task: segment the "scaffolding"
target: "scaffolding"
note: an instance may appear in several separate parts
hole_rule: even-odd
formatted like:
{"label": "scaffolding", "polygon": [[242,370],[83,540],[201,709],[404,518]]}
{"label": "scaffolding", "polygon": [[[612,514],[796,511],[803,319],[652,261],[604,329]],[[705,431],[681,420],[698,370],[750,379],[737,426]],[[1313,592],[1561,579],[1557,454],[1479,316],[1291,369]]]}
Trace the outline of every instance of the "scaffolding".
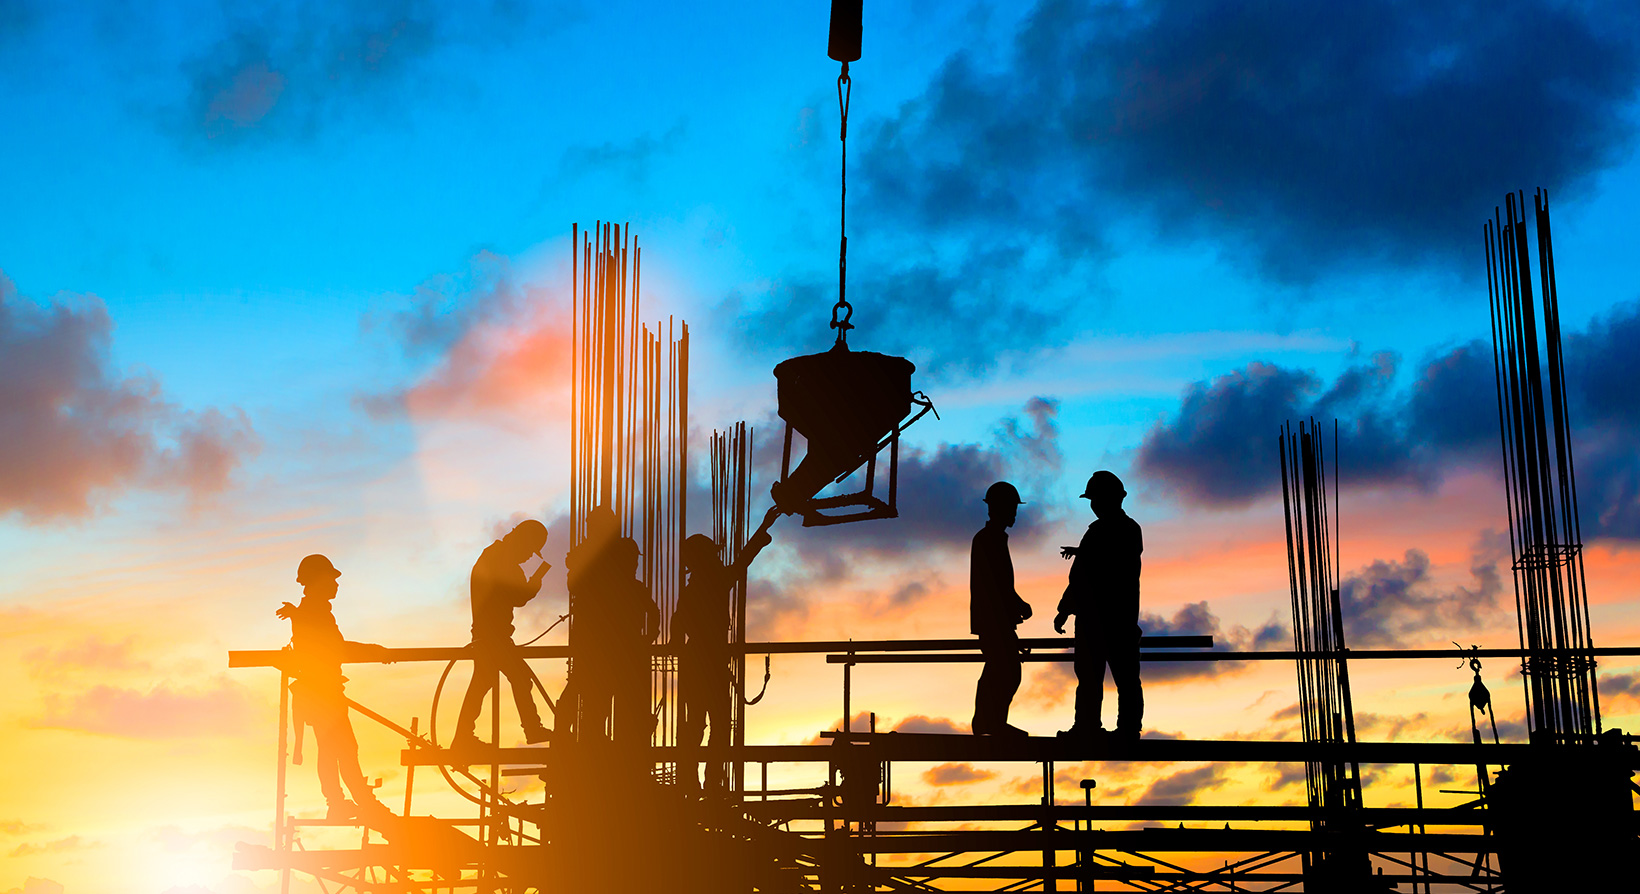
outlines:
{"label": "scaffolding", "polygon": [[[1499,397],[1523,630],[1520,648],[1351,650],[1346,646],[1339,593],[1336,448],[1330,490],[1321,435],[1313,423],[1283,430],[1280,445],[1295,640],[1289,651],[1223,651],[1207,636],[1144,637],[1141,662],[1293,662],[1304,738],[1297,741],[1141,739],[1136,742],[879,732],[869,711],[866,730],[854,730],[856,674],[914,664],[983,662],[976,639],[748,642],[745,576],[734,581],[728,642],[735,698],[730,743],[698,747],[678,741],[677,648],[666,625],[684,583],[680,543],[687,532],[689,327],[648,330],[639,324],[639,253],[625,228],[599,224],[585,239],[575,230],[575,342],[570,499],[577,547],[587,540],[586,515],[604,505],[643,548],[642,580],[661,608],[661,636],[648,651],[650,686],[644,717],[616,713],[612,736],[581,727],[542,746],[499,747],[500,689],[491,689],[491,745],[457,753],[439,745],[437,700],[454,666],[473,660],[469,647],[403,648],[348,656],[349,662],[443,662],[426,728],[416,716],[406,725],[351,700],[349,710],[404,739],[405,792],[401,808],[338,821],[291,816],[286,805],[292,650],[230,651],[229,667],[281,670],[273,846],[240,846],[235,868],[278,870],[287,892],[293,872],[311,876],[328,892],[828,892],[982,890],[1513,892],[1587,886],[1621,889],[1621,859],[1636,843],[1631,776],[1640,763],[1635,737],[1600,728],[1593,672],[1599,658],[1640,656],[1640,648],[1594,647],[1582,577],[1545,203],[1538,202],[1552,420],[1545,412],[1521,223],[1511,197],[1507,224],[1488,231],[1499,370]],[[1478,671],[1481,657],[1521,661],[1533,729],[1528,743],[1473,742],[1365,742],[1357,738],[1349,687],[1350,663],[1457,659]],[[1089,761],[1129,764],[1305,765],[1307,804],[1097,804],[1097,780],[1076,780],[1082,797],[1061,800],[1059,769]],[[839,669],[843,721],[810,744],[748,743],[748,666],[779,654]],[[1034,802],[919,805],[895,801],[895,764],[975,762],[1028,765],[1042,780]],[[747,543],[754,434],[742,423],[711,437],[712,533],[731,563]],[[1361,764],[1406,767],[1419,794],[1416,807],[1368,806],[1362,797]],[[1424,772],[1431,767],[1473,768],[1475,797],[1453,808],[1423,806]],[[415,813],[428,767],[468,805],[460,815]],[[1071,662],[1073,638],[1021,639],[1025,662]],[[680,766],[719,766],[727,786],[705,797],[679,783]],[[305,849],[302,832],[335,826],[358,832],[358,846]],[[535,662],[573,662],[577,647],[573,626],[569,645],[518,646],[520,656]],[[871,457],[843,450],[814,481],[840,484]],[[543,781],[538,799],[508,788],[509,779]],[[905,427],[885,417],[889,439],[869,438],[882,451]],[[905,386],[906,412],[929,406]]]}

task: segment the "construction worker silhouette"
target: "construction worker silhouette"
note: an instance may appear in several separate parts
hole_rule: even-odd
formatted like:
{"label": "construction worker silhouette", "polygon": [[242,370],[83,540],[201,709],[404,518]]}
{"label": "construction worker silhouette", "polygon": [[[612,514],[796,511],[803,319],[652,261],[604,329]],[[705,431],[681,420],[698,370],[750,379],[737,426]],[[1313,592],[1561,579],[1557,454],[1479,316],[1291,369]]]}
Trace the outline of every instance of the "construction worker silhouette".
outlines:
{"label": "construction worker silhouette", "polygon": [[652,725],[649,679],[649,645],[659,633],[659,612],[645,584],[636,576],[641,552],[631,537],[619,537],[610,542],[600,560],[607,574],[597,598],[580,604],[576,680],[579,695],[581,739],[601,740],[608,735],[606,728],[613,712],[613,738],[628,745],[647,743]]}
{"label": "construction worker silhouette", "polygon": [[[313,554],[300,560],[296,578],[305,593],[299,605],[284,602],[276,611],[277,618],[291,621],[293,661],[289,669],[295,679],[291,686],[298,737],[304,724],[312,727],[317,741],[318,777],[328,808],[327,819],[352,819],[364,811],[385,811],[360,769],[357,742],[350,722],[341,667],[343,659],[367,657],[386,661],[384,646],[345,641],[338,627],[331,605],[339,590],[339,572],[325,555]],[[350,803],[343,792],[343,781],[354,800]]]}
{"label": "construction worker silhouette", "polygon": [[1017,625],[1032,616],[1032,607],[1017,594],[1006,529],[1015,523],[1019,506],[1023,503],[1016,488],[1008,482],[997,482],[989,488],[983,498],[988,510],[988,522],[972,539],[970,574],[970,630],[978,637],[985,664],[977,685],[972,730],[975,735],[1027,736],[1026,731],[1007,723],[1009,707],[1021,681],[1021,661]]}
{"label": "construction worker silhouette", "polygon": [[[708,747],[716,751],[727,745],[731,721],[733,686],[728,645],[731,619],[731,591],[761,550],[772,541],[765,527],[757,531],[741,550],[733,566],[724,566],[719,545],[705,534],[690,535],[681,546],[682,560],[687,577],[672,619],[671,638],[678,646],[680,711],[678,745],[698,748],[709,724],[711,732]],[[689,789],[699,789],[694,759],[680,762],[679,784]],[[720,768],[708,771],[708,785],[721,791],[727,783]]]}
{"label": "construction worker silhouette", "polygon": [[506,535],[485,548],[471,570],[470,595],[473,622],[472,627],[473,676],[461,705],[451,749],[480,745],[473,728],[485,698],[503,675],[509,682],[527,743],[536,744],[550,738],[535,705],[532,688],[534,677],[512,639],[514,609],[528,603],[540,590],[542,578],[551,566],[544,561],[527,579],[521,565],[544,548],[549,535],[543,523],[529,518],[516,526]]}
{"label": "construction worker silhouette", "polygon": [[1144,707],[1139,672],[1139,611],[1141,556],[1143,550],[1142,529],[1121,507],[1126,491],[1117,475],[1102,469],[1089,478],[1081,498],[1087,498],[1096,517],[1077,547],[1063,547],[1061,556],[1073,559],[1068,585],[1059,603],[1053,627],[1062,634],[1067,616],[1076,615],[1074,667],[1078,682],[1075,699],[1075,723],[1062,736],[1104,738],[1101,716],[1105,669],[1107,665],[1118,692],[1117,741],[1130,742],[1138,740]]}
{"label": "construction worker silhouette", "polygon": [[[592,641],[602,594],[613,586],[616,579],[610,567],[610,547],[619,536],[619,521],[608,507],[600,505],[589,510],[586,519],[586,538],[569,551],[565,558],[566,581],[571,619],[568,638],[571,660],[565,686],[560,696],[555,716],[554,737],[567,742],[579,727],[583,699],[581,682],[584,667],[597,661],[596,656],[586,654],[588,644]],[[602,720],[596,725],[601,735]],[[598,716],[607,717],[607,708]]]}

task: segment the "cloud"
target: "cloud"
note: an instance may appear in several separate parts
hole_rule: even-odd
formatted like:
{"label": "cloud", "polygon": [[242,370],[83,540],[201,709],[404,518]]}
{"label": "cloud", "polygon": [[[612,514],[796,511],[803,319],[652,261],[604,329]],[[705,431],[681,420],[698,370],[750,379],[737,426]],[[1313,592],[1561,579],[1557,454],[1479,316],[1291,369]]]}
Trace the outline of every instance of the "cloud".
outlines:
{"label": "cloud", "polygon": [[125,375],[113,367],[111,356],[113,322],[97,297],[64,295],[42,306],[20,297],[10,279],[0,274],[0,405],[0,419],[7,434],[0,444],[0,514],[15,513],[32,523],[85,517],[120,493],[135,487],[179,491],[195,502],[226,489],[237,467],[258,449],[259,442],[246,416],[239,409],[188,411],[166,401],[158,381],[144,375]]}
{"label": "cloud", "polygon": [[988,780],[996,776],[995,771],[978,769],[967,763],[945,763],[929,769],[920,776],[927,785],[936,786],[966,785]]}
{"label": "cloud", "polygon": [[507,258],[481,250],[460,274],[434,276],[395,302],[395,308],[365,317],[365,327],[390,332],[408,358],[431,364],[412,384],[389,391],[358,396],[359,406],[378,419],[402,413],[420,416],[478,416],[492,418],[523,414],[528,418],[547,418],[562,414],[568,403],[571,348],[570,306],[564,295],[521,279]]}
{"label": "cloud", "polygon": [[637,186],[647,184],[653,163],[658,158],[673,153],[688,136],[688,119],[680,119],[659,135],[647,131],[629,140],[620,142],[608,141],[597,144],[577,144],[566,148],[560,161],[557,181],[563,182],[600,174],[614,174]]}
{"label": "cloud", "polygon": [[1480,629],[1497,620],[1497,597],[1503,588],[1497,566],[1502,544],[1484,545],[1472,556],[1471,571],[1475,584],[1440,588],[1431,578],[1429,556],[1419,549],[1408,549],[1402,561],[1378,560],[1341,580],[1339,596],[1347,643],[1354,648],[1395,647],[1417,642],[1432,635],[1443,638]]}
{"label": "cloud", "polygon": [[1408,443],[1405,429],[1396,410],[1393,388],[1398,356],[1382,351],[1363,363],[1350,366],[1325,390],[1315,373],[1259,362],[1187,388],[1175,418],[1158,423],[1143,438],[1136,463],[1141,476],[1188,503],[1218,507],[1241,506],[1280,490],[1276,434],[1282,422],[1340,419],[1340,444],[1334,459],[1343,481],[1431,487],[1438,477],[1428,452]]}
{"label": "cloud", "polygon": [[67,837],[47,842],[26,842],[18,845],[8,852],[8,856],[15,858],[42,855],[67,853],[101,847],[101,843],[85,839],[78,835],[72,835]]}
{"label": "cloud", "polygon": [[1188,804],[1199,794],[1222,786],[1230,781],[1223,766],[1208,765],[1194,769],[1181,771],[1159,779],[1152,783],[1134,803],[1138,805]]}
{"label": "cloud", "polygon": [[102,684],[67,696],[56,693],[46,694],[44,713],[30,724],[35,728],[68,730],[139,739],[159,739],[233,735],[263,714],[260,706],[243,685],[220,677],[211,688],[179,690],[163,683],[145,692]]}
{"label": "cloud", "polygon": [[39,647],[29,650],[22,657],[24,663],[29,666],[31,676],[40,679],[60,679],[72,672],[87,670],[102,672],[145,670],[150,668],[150,663],[134,656],[134,637],[113,643],[91,636],[58,649]]}
{"label": "cloud", "polygon": [[893,732],[957,735],[968,735],[971,731],[968,724],[943,717],[931,717],[919,714],[900,719],[892,728]]}
{"label": "cloud", "polygon": [[1599,696],[1604,699],[1612,700],[1621,699],[1640,700],[1640,673],[1626,673],[1628,674],[1600,675],[1597,685]]}
{"label": "cloud", "polygon": [[1266,766],[1276,774],[1269,778],[1265,783],[1266,790],[1273,792],[1293,784],[1307,784],[1306,766],[1302,764],[1286,763],[1274,763]]}
{"label": "cloud", "polygon": [[[1012,416],[999,421],[990,444],[942,444],[932,450],[901,447],[898,482],[898,518],[890,523],[864,523],[809,529],[798,542],[803,559],[818,569],[842,554],[909,557],[935,550],[966,550],[972,538],[987,519],[982,497],[992,483],[1013,479],[1029,503],[1038,498],[1033,489],[1051,484],[1058,472],[1060,457],[1056,419],[1059,403],[1051,398],[1035,397],[1026,402],[1022,412],[1031,422]],[[1023,511],[1009,535],[1016,545],[1044,534],[1047,520],[1040,511]],[[765,439],[762,449],[777,455],[781,447],[779,437]],[[862,486],[851,478],[839,487]],[[878,490],[886,493],[886,483],[878,483]]]}
{"label": "cloud", "polygon": [[1428,714],[1423,711],[1411,716],[1378,714],[1371,712],[1357,712],[1354,716],[1354,722],[1358,735],[1373,732],[1375,741],[1395,741],[1405,731],[1419,727],[1428,721]]}
{"label": "cloud", "polygon": [[[1176,415],[1152,426],[1142,441],[1135,464],[1141,476],[1188,505],[1218,508],[1238,508],[1280,492],[1275,433],[1281,423],[1314,417],[1324,426],[1335,417],[1341,422],[1338,471],[1344,484],[1361,487],[1409,487],[1429,491],[1455,469],[1498,468],[1498,425],[1491,346],[1473,340],[1427,358],[1404,389],[1395,384],[1401,358],[1385,351],[1349,366],[1329,385],[1313,372],[1258,362],[1186,388]],[[1640,365],[1631,346],[1640,335],[1640,302],[1627,302],[1562,338],[1584,535],[1591,537],[1640,539],[1640,456],[1632,448],[1640,436],[1640,414],[1629,397],[1640,389]]]}
{"label": "cloud", "polygon": [[428,65],[439,50],[452,47],[494,48],[534,29],[540,20],[534,7],[506,2],[446,3],[417,0],[346,0],[324,3],[308,0],[280,0],[254,4],[222,3],[214,10],[194,10],[194,23],[206,36],[198,53],[180,63],[187,87],[168,115],[177,136],[221,145],[273,139],[306,139],[344,117],[365,113],[405,115],[416,95],[439,83]]}
{"label": "cloud", "polygon": [[1145,4],[1042,0],[1024,20],[1009,46],[996,52],[962,49],[947,58],[925,91],[885,121],[866,126],[857,179],[869,213],[923,233],[1030,232],[1069,255],[1101,249],[1109,222],[1147,213],[1164,235],[1180,240],[1211,239],[1269,276],[1300,281],[1346,265],[1375,262],[1472,262],[1480,220],[1515,183],[1576,192],[1633,146],[1635,125],[1628,106],[1640,81],[1640,24],[1633,10],[1614,4],[1516,3],[1503,10],[1474,0],[1412,6],[1387,0],[1323,6],[1292,0],[1253,4],[1222,0],[1165,0]]}
{"label": "cloud", "polygon": [[[1016,353],[1037,351],[1064,338],[1071,308],[1086,294],[1067,295],[1046,287],[1034,293],[1030,302],[1008,300],[1020,282],[1054,282],[1072,272],[1059,258],[1050,263],[1002,236],[985,245],[968,246],[950,256],[928,259],[926,251],[917,251],[915,261],[890,251],[886,238],[868,262],[862,255],[871,244],[856,239],[851,247],[848,294],[855,309],[851,320],[858,328],[849,341],[852,347],[905,356],[917,365],[920,377],[986,373]],[[835,272],[822,275],[799,274],[777,281],[758,291],[740,291],[727,296],[714,311],[756,357],[784,357],[826,350],[831,345],[830,311],[837,297]]]}
{"label": "cloud", "polygon": [[0,834],[15,836],[24,834],[36,828],[36,826],[17,819],[0,820]]}
{"label": "cloud", "polygon": [[[1292,633],[1287,625],[1273,619],[1255,629],[1234,624],[1225,632],[1221,619],[1211,611],[1206,600],[1181,606],[1169,619],[1147,611],[1140,614],[1139,626],[1146,636],[1211,635],[1214,639],[1213,651],[1257,651],[1288,646],[1292,641]],[[1209,678],[1236,673],[1246,668],[1247,662],[1231,660],[1212,661],[1146,662],[1141,665],[1141,680],[1146,684]],[[1031,702],[1049,707],[1059,704],[1074,691],[1077,680],[1072,662],[1056,662],[1046,665],[1033,676],[1023,696]]]}

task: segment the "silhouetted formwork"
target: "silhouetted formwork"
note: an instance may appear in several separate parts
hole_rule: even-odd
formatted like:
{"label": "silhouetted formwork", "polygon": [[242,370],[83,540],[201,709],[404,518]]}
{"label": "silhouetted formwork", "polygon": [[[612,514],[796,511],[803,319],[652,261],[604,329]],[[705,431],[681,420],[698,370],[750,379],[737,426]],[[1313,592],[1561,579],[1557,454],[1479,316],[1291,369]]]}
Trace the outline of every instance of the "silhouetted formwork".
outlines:
{"label": "silhouetted formwork", "polygon": [[[896,436],[929,406],[894,375],[857,386],[889,390],[892,402],[852,418],[849,400],[801,411],[808,456],[793,470],[788,451],[765,523],[749,538],[751,432],[739,425],[712,440],[713,540],[730,581],[722,622],[692,624],[727,637],[709,652],[731,663],[718,685],[730,687],[729,735],[679,743],[678,642],[669,626],[684,582],[688,337],[655,337],[638,325],[637,258],[621,228],[598,228],[595,242],[577,241],[576,341],[572,462],[572,573],[598,567],[605,543],[625,535],[642,562],[624,574],[659,606],[659,640],[630,649],[637,687],[607,685],[610,662],[593,663],[575,623],[611,592],[571,582],[570,644],[515,646],[518,659],[571,663],[568,689],[546,705],[562,720],[549,744],[499,748],[501,693],[489,687],[490,741],[453,751],[440,745],[437,712],[451,668],[479,656],[472,648],[351,649],[339,662],[443,662],[425,729],[417,716],[407,726],[349,699],[348,709],[404,738],[404,803],[337,820],[290,817],[285,810],[289,681],[301,665],[293,650],[229,653],[229,666],[282,670],[275,846],[241,848],[236,867],[308,873],[332,890],[383,892],[483,891],[726,892],[1006,890],[1268,891],[1514,891],[1582,887],[1619,889],[1625,880],[1620,859],[1636,842],[1630,778],[1640,761],[1634,737],[1600,729],[1592,673],[1599,656],[1640,656],[1640,648],[1593,647],[1577,556],[1575,510],[1561,384],[1549,388],[1565,472],[1542,483],[1549,459],[1533,460],[1539,472],[1511,465],[1511,518],[1523,612],[1522,646],[1514,649],[1348,650],[1343,640],[1336,563],[1336,489],[1327,489],[1321,437],[1311,424],[1282,442],[1296,649],[1277,652],[1214,651],[1208,636],[1142,637],[1140,662],[1291,660],[1298,671],[1303,741],[1251,741],[940,735],[855,729],[854,676],[867,666],[984,662],[978,640],[746,642],[745,559],[782,514],[830,524],[826,511],[848,506],[862,517],[892,517]],[[1362,742],[1355,737],[1346,661],[1461,659],[1475,668],[1488,656],[1523,660],[1533,734],[1527,744],[1484,740],[1450,743]],[[1083,763],[1306,764],[1309,798],[1305,806],[1244,804],[1096,805],[1097,780],[1085,780],[1067,800],[1057,767]],[[810,672],[839,667],[843,723],[807,744],[747,743],[750,657],[775,655],[812,656]],[[1031,803],[911,805],[896,803],[895,765],[954,762],[1029,764],[1040,770],[1040,793]],[[1536,333],[1522,329],[1512,343],[1500,336],[1500,385],[1521,408],[1504,411],[1505,452],[1549,443],[1538,370],[1518,358],[1538,348]],[[1361,796],[1360,764],[1398,767],[1415,781],[1419,807],[1369,807]],[[1458,807],[1423,808],[1424,768],[1433,766],[1473,770],[1476,796]],[[429,768],[471,804],[461,815],[415,815]],[[1020,639],[1023,661],[1075,661],[1072,638]],[[327,825],[361,830],[358,847],[305,850],[302,832]],[[725,785],[703,798],[681,775],[702,761]],[[872,462],[888,450],[890,498],[872,495]],[[832,501],[824,492],[865,468],[866,489]],[[1543,534],[1538,504],[1561,507],[1560,527]],[[507,780],[541,778],[539,795],[521,796]],[[586,519],[605,513],[613,530],[602,535]],[[842,329],[827,355],[848,357]],[[1558,323],[1545,336],[1559,366]],[[1517,299],[1500,317],[1526,320]]]}

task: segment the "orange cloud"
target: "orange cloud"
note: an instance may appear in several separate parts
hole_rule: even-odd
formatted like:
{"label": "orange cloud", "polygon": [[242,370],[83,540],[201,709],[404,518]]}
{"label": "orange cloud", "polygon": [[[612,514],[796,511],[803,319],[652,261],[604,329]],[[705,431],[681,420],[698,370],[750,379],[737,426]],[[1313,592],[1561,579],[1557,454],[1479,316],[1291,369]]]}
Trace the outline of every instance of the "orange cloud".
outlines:
{"label": "orange cloud", "polygon": [[995,771],[978,769],[967,763],[945,763],[929,769],[920,775],[923,781],[932,786],[966,785],[988,780],[997,776]]}
{"label": "orange cloud", "polygon": [[265,719],[268,709],[243,685],[220,677],[213,688],[202,690],[177,690],[163,683],[146,692],[102,685],[69,696],[53,693],[45,695],[45,712],[31,725],[37,728],[71,730],[107,735],[147,739],[235,735],[247,725]]}
{"label": "orange cloud", "polygon": [[572,338],[566,309],[543,304],[518,323],[483,324],[467,331],[452,347],[438,367],[404,394],[405,407],[416,417],[488,415],[509,412],[560,414],[568,410]]}

